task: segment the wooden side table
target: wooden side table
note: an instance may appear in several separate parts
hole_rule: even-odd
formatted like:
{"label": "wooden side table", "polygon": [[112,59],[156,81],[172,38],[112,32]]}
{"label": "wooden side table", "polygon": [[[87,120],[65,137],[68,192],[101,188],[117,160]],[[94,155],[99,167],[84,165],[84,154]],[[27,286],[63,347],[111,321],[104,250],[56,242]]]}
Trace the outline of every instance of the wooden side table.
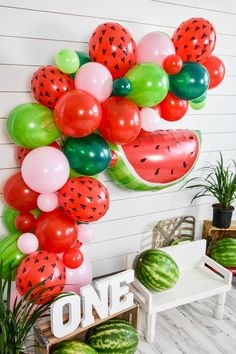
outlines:
{"label": "wooden side table", "polygon": [[212,222],[208,220],[204,220],[203,222],[202,237],[203,238],[207,240],[207,255],[209,255],[212,244],[218,239],[229,237],[232,238],[236,238],[236,220],[235,220],[231,222],[231,226],[229,228],[225,229],[218,228],[212,225]]}

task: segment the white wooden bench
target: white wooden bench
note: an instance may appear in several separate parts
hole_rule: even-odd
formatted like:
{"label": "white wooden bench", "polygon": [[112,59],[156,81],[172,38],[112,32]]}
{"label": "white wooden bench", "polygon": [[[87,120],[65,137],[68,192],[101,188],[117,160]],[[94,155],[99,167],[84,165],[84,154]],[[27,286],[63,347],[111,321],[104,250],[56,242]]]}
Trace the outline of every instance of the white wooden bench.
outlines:
{"label": "white wooden bench", "polygon": [[[145,313],[146,319],[145,339],[149,343],[153,342],[155,333],[156,313],[185,304],[212,296],[218,295],[215,312],[215,316],[218,320],[223,318],[224,305],[226,297],[226,292],[231,289],[232,276],[230,272],[207,256],[205,255],[206,245],[206,240],[199,240],[173,246],[161,248],[161,250],[171,255],[178,265],[180,272],[179,280],[173,288],[162,292],[149,291],[136,277],[131,287],[136,299]],[[132,267],[135,255],[128,256],[127,265],[130,269]]]}

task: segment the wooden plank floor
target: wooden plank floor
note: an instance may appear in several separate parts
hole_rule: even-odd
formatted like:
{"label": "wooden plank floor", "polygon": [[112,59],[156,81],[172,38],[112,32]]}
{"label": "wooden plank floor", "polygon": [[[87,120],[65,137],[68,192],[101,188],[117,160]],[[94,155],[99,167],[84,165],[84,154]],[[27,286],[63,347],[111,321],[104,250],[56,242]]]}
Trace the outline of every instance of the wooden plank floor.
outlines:
{"label": "wooden plank floor", "polygon": [[[177,308],[169,310],[157,315],[156,336],[155,340],[152,346],[148,345],[145,341],[141,332],[138,354],[152,354],[156,353],[167,354],[196,354],[236,354],[236,286],[228,293],[223,320],[216,320],[213,315],[216,299],[213,297]],[[144,323],[143,316],[141,316],[141,327]]]}

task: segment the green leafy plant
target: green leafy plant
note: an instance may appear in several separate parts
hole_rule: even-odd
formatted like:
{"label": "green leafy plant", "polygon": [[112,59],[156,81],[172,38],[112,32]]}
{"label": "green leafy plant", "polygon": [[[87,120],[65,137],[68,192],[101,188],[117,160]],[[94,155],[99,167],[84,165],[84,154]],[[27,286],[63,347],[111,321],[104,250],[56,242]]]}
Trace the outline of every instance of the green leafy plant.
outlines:
{"label": "green leafy plant", "polygon": [[182,187],[186,187],[186,189],[199,189],[192,199],[191,203],[195,200],[199,198],[208,196],[212,196],[216,198],[221,208],[226,209],[231,208],[234,201],[236,197],[236,161],[232,160],[232,165],[225,166],[222,155],[220,152],[220,157],[216,164],[201,168],[200,170],[202,174],[205,172],[207,176],[199,177],[194,177],[184,183]]}
{"label": "green leafy plant", "polygon": [[[42,282],[33,287],[18,301],[15,299],[13,306],[10,306],[12,290],[11,275],[12,269],[9,269],[9,276],[4,280],[3,273],[3,262],[0,262],[0,334],[0,354],[16,354],[24,352],[24,344],[35,322],[40,318],[48,316],[48,311],[50,307],[58,298],[50,296],[50,301],[43,304],[37,304],[28,300],[33,298],[36,302],[48,289],[42,287]],[[63,297],[71,294],[65,294],[59,294],[59,297]]]}

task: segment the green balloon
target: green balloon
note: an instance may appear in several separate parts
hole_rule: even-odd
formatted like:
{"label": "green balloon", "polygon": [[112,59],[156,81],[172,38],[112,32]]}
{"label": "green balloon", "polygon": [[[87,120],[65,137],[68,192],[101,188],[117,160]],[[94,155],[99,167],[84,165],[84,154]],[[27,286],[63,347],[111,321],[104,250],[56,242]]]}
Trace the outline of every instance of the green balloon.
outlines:
{"label": "green balloon", "polygon": [[8,232],[13,233],[17,232],[17,230],[15,226],[15,221],[17,214],[18,216],[20,212],[8,206],[4,206],[2,214],[2,219],[3,225]]}
{"label": "green balloon", "polygon": [[60,71],[69,74],[75,73],[78,69],[80,65],[80,60],[76,52],[72,49],[61,49],[56,55],[55,59],[56,65]]}
{"label": "green balloon", "polygon": [[197,103],[199,103],[205,101],[205,100],[207,96],[207,90],[204,94],[197,98],[193,100],[192,101],[192,102]]}
{"label": "green balloon", "polygon": [[26,255],[20,252],[17,246],[17,242],[20,235],[20,233],[18,232],[14,232],[9,235],[4,237],[0,239],[0,263],[1,261],[3,266],[2,271],[3,280],[4,279],[8,278],[9,274],[10,269],[11,271],[12,280],[14,280],[16,275],[17,269],[22,260],[26,257]]}
{"label": "green balloon", "polygon": [[150,63],[145,63],[141,64],[138,64],[134,66],[127,72],[125,76],[130,80],[132,89],[130,93],[127,97],[136,104],[140,107],[150,107],[156,105],[162,101],[165,97],[168,92],[169,86],[169,81],[168,76],[164,70],[159,65]]}
{"label": "green balloon", "polygon": [[[79,57],[80,63],[80,67],[89,62],[91,62],[91,60],[88,54],[84,52],[78,51],[76,51],[77,56]],[[69,75],[74,79],[74,78],[76,74],[77,73],[73,73]]]}
{"label": "green balloon", "polygon": [[205,100],[201,102],[196,102],[198,103],[191,101],[190,100],[190,105],[192,109],[196,110],[200,110],[201,109],[205,106],[206,102],[206,100]]}
{"label": "green balloon", "polygon": [[[77,177],[85,176],[84,175],[76,171],[72,168],[70,168],[70,170],[69,179]],[[95,174],[97,175],[88,176],[88,177],[97,178],[99,174]]]}
{"label": "green balloon", "polygon": [[7,119],[7,130],[10,137],[16,144],[25,148],[31,149],[42,146],[48,145],[54,141],[61,133],[57,128],[54,122],[53,116],[53,112],[48,108],[42,105],[35,103],[26,103],[17,106],[11,111]]}
{"label": "green balloon", "polygon": [[108,166],[110,162],[111,158],[111,151],[108,143],[99,135],[94,133],[90,135],[83,138],[68,138],[64,145],[63,150],[69,162],[71,168],[83,175],[92,176],[101,172],[105,170]]}
{"label": "green balloon", "polygon": [[116,96],[126,96],[130,93],[131,89],[131,84],[130,80],[124,77],[122,78],[121,78],[114,80],[113,85],[113,95]]}
{"label": "green balloon", "polygon": [[41,214],[42,213],[40,209],[37,208],[29,212],[36,218],[37,220]]}
{"label": "green balloon", "polygon": [[200,64],[196,62],[185,62],[180,72],[175,75],[169,75],[170,85],[170,91],[177,97],[186,100],[193,100],[198,98],[204,94],[208,88],[209,84],[209,75],[206,69]]}

